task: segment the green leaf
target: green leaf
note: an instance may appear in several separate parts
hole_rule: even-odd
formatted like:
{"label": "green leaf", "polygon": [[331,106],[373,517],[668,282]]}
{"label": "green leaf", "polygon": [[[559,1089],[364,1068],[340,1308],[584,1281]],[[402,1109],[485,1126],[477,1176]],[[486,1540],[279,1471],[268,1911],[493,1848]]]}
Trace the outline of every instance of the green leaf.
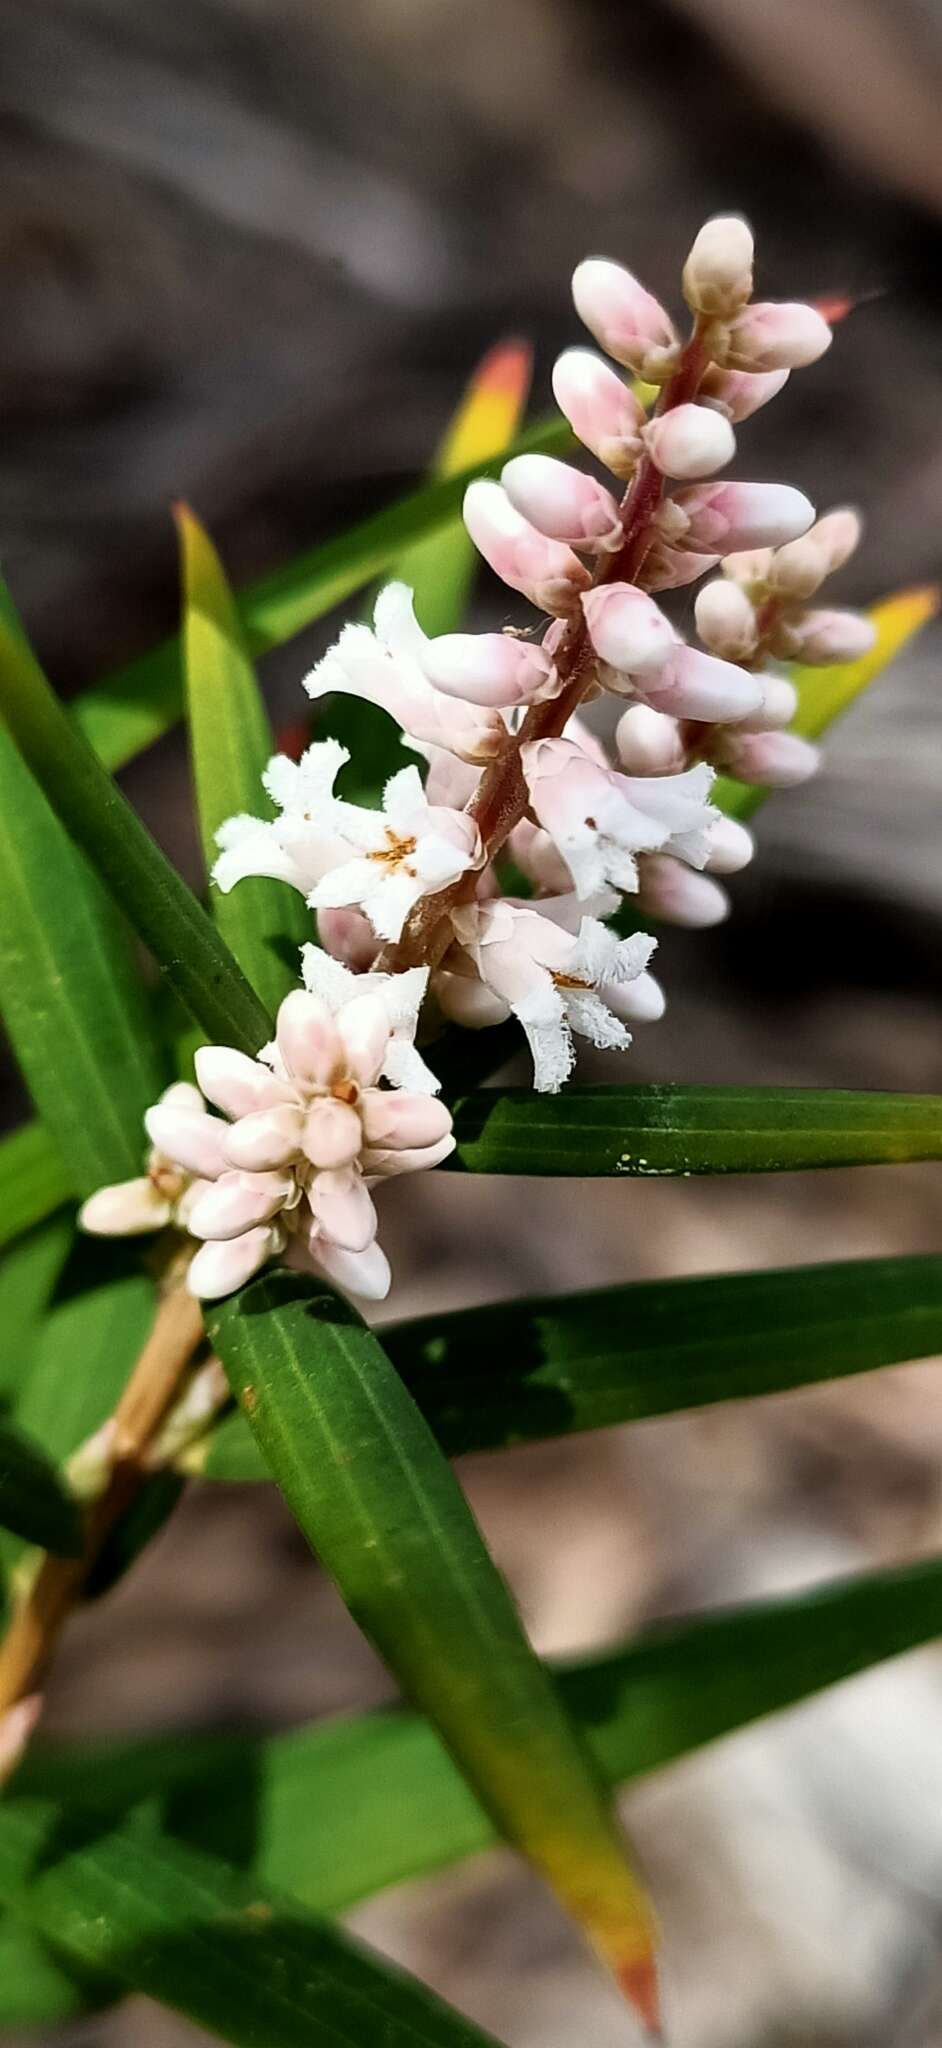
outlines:
{"label": "green leaf", "polygon": [[23,1379],[28,1358],[57,1274],[62,1266],[72,1237],[71,1222],[60,1216],[31,1233],[0,1257],[0,1403],[8,1404]]}
{"label": "green leaf", "polygon": [[140,1268],[138,1248],[132,1243],[79,1237],[59,1276],[13,1409],[14,1419],[54,1457],[63,1462],[109,1415],[148,1334],[154,1311],[154,1283]]}
{"label": "green leaf", "polygon": [[[0,1006],[19,1064],[49,1133],[45,1168],[42,1141],[20,1134],[6,1144],[5,1165],[13,1184],[6,1234],[18,1220],[31,1223],[66,1192],[84,1195],[102,1183],[140,1172],[143,1115],[162,1085],[163,1069],[144,990],[135,969],[127,931],[97,880],[69,840],[6,733],[0,725]],[[12,658],[23,659],[13,630],[0,621]]]}
{"label": "green leaf", "polygon": [[646,1901],[630,1871],[617,1827],[551,1683],[523,1634],[509,1594],[487,1552],[459,1487],[381,1345],[346,1301],[304,1277],[275,1272],[252,1283],[240,1295],[207,1307],[207,1329],[289,1507],[359,1625],[392,1668],[408,1697],[428,1715],[501,1832],[530,1859],[619,1976],[630,1996],[650,1997],[650,1922]]}
{"label": "green leaf", "polygon": [[[516,1301],[426,1317],[383,1328],[383,1345],[444,1451],[452,1456],[602,1428],[730,1399],[744,1400],[932,1355],[942,1349],[942,1256],[923,1255],[636,1283],[534,1301]],[[183,1465],[192,1474],[225,1481],[268,1479],[270,1470],[242,1413],[233,1413],[187,1454]]]}
{"label": "green leaf", "polygon": [[72,1192],[71,1178],[65,1160],[47,1131],[37,1120],[23,1126],[0,1139],[0,1249],[12,1243],[36,1224],[44,1221],[68,1200]]}
{"label": "green leaf", "polygon": [[[209,918],[104,769],[56,697],[22,636],[0,617],[0,711],[27,764],[74,841],[86,853],[112,895],[209,1038],[254,1054],[270,1035],[270,1020]],[[60,1135],[48,1111],[47,1095],[55,1108],[60,1092],[56,1073],[51,1084],[35,1052],[31,1058],[43,1090],[40,1106],[51,1127]],[[19,902],[10,914],[11,931],[19,930],[26,906]],[[15,836],[8,826],[9,863],[19,835],[19,819]],[[119,1062],[112,1062],[112,1084],[121,1087]],[[0,986],[0,998],[6,1001],[10,991]],[[112,1172],[97,1179],[118,1177]]]}
{"label": "green leaf", "polygon": [[8,1421],[0,1419],[0,1528],[60,1556],[79,1556],[83,1546],[82,1518],[75,1500],[65,1489],[56,1470],[40,1449]]}
{"label": "green leaf", "polygon": [[[791,729],[808,739],[817,739],[887,667],[939,609],[939,590],[932,586],[901,591],[874,604],[868,614],[878,630],[873,649],[856,661],[828,666],[793,666],[789,672],[798,692],[798,709]],[[711,790],[711,800],[728,815],[741,819],[749,818],[771,792],[766,789],[746,785],[720,775]]]}
{"label": "green leaf", "polygon": [[[349,531],[310,550],[262,577],[236,597],[250,653],[256,656],[286,642],[383,573],[406,548],[456,522],[467,485],[478,474],[497,474],[509,455],[532,450],[563,454],[574,444],[567,423],[555,415],[530,428],[504,453],[459,475],[427,485],[399,503],[370,516]],[[182,712],[182,682],[179,639],[175,636],[103,680],[79,699],[75,710],[80,725],[102,762],[114,771],[172,727]]]}
{"label": "green leaf", "polygon": [[130,1989],[144,1992],[242,2048],[431,2048],[495,2048],[492,2041],[408,1975],[389,1966],[291,1900],[282,1898],[219,1862],[160,1837],[147,1820],[116,1823],[43,1800],[6,1801],[0,1813],[0,1893],[13,1910],[83,1970],[113,1973]]}
{"label": "green leaf", "polygon": [[114,1994],[110,1980],[92,1977],[59,1960],[31,1929],[5,1911],[0,1911],[0,2030],[36,2029],[62,2025],[92,2010],[100,2010]]}
{"label": "green leaf", "polygon": [[478,1173],[643,1177],[766,1172],[935,1159],[942,1157],[942,1096],[781,1088],[654,1086],[650,1087],[572,1086],[559,1096],[541,1096],[526,1088],[483,1090],[458,1101],[455,1111],[457,1149],[447,1166]]}
{"label": "green leaf", "polygon": [[[196,1847],[243,1862],[264,1882],[292,1892],[318,1911],[337,1913],[391,1884],[432,1871],[491,1845],[497,1836],[427,1721],[404,1710],[382,1710],[352,1718],[337,1718],[274,1737],[226,1734],[32,1747],[2,1811],[15,1810],[20,1795],[126,1807],[149,1796],[160,1799],[164,1827]],[[563,1701],[582,1726],[598,1766],[612,1785],[631,1781],[729,1733],[942,1634],[942,1559],[837,1580],[776,1598],[654,1625],[623,1649],[557,1671]]]}
{"label": "green leaf", "polygon": [[[177,510],[184,590],[183,644],[186,704],[191,763],[203,853],[209,871],[217,855],[216,834],[223,822],[245,811],[264,818],[275,814],[260,779],[275,749],[264,703],[258,688],[227,579],[213,545],[195,517],[182,505]],[[298,949],[313,936],[314,922],[300,895],[282,882],[253,876],[225,896],[213,887],[210,907],[216,927],[267,1011],[274,1013],[282,998],[299,979]]]}

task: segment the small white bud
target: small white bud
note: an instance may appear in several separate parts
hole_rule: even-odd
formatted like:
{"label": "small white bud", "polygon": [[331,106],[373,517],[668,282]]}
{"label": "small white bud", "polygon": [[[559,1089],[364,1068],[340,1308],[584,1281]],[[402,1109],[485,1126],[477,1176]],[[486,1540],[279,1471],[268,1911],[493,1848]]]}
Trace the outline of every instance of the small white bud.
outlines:
{"label": "small white bud", "polygon": [[603,259],[587,259],[578,266],[572,280],[573,299],[578,314],[608,354],[651,383],[663,383],[672,375],[680,360],[681,344],[668,314],[627,269],[616,263]]}
{"label": "small white bud", "polygon": [[578,438],[620,479],[631,477],[641,452],[640,431],[646,416],[638,399],[610,364],[589,349],[570,348],[558,358],[553,370],[552,384],[557,403]]}
{"label": "small white bud", "polygon": [[714,359],[721,367],[753,373],[795,369],[809,365],[823,355],[831,343],[832,333],[828,324],[812,306],[801,303],[755,303],[747,306],[717,336],[714,346]]}
{"label": "small white bud", "polygon": [[686,766],[686,755],[676,718],[642,703],[630,705],[622,715],[615,729],[615,744],[619,759],[626,773],[635,776],[673,774]]}
{"label": "small white bud", "polygon": [[623,537],[618,507],[612,495],[590,475],[551,457],[536,453],[514,457],[502,468],[501,481],[511,505],[540,532],[550,539],[595,552],[618,548]]}
{"label": "small white bud", "polygon": [[642,913],[661,918],[666,922],[693,929],[710,927],[723,921],[729,913],[729,898],[719,884],[670,855],[650,854],[639,856],[638,865],[640,880],[635,904]]}
{"label": "small white bud", "polygon": [[769,673],[760,677],[763,687],[763,701],[758,710],[750,715],[746,723],[749,730],[763,731],[783,729],[789,726],[794,718],[798,707],[798,694],[793,683],[785,677]]}
{"label": "small white bud", "polygon": [[751,862],[755,849],[753,837],[746,827],[734,819],[723,816],[711,827],[709,837],[709,850],[705,867],[710,874],[724,875],[740,872]]}
{"label": "small white bud", "polygon": [[778,546],[802,534],[812,523],[815,509],[801,491],[784,484],[719,482],[688,486],[663,504],[658,517],[669,545],[697,551],[711,550],[720,554],[768,546]]}
{"label": "small white bud", "polygon": [[772,645],[774,653],[785,659],[792,659],[815,665],[825,665],[856,661],[868,653],[876,642],[876,629],[871,620],[855,611],[835,608],[814,610],[779,623]]}
{"label": "small white bud", "polygon": [[706,222],[697,235],[684,265],[682,282],[685,299],[694,312],[705,316],[731,318],[752,296],[753,236],[745,221],[735,216],[718,216]]}
{"label": "small white bud", "polygon": [[743,782],[773,788],[798,786],[816,772],[820,759],[818,750],[799,735],[783,731],[731,732],[722,736],[713,757],[718,765],[722,766]]}
{"label": "small white bud", "polygon": [[621,672],[646,674],[660,669],[676,644],[676,634],[653,600],[634,586],[615,582],[588,591],[583,598],[583,607],[593,647],[604,663]]}
{"label": "small white bud", "polygon": [[693,403],[675,407],[650,421],[642,431],[642,438],[655,465],[664,474],[675,479],[694,479],[712,475],[730,460],[735,452],[735,438],[728,420],[711,408]]}
{"label": "small white bud", "polygon": [[713,653],[733,662],[741,662],[750,658],[758,645],[758,627],[755,609],[744,588],[732,579],[719,577],[702,586],[695,601],[695,619],[698,634],[706,647]]}

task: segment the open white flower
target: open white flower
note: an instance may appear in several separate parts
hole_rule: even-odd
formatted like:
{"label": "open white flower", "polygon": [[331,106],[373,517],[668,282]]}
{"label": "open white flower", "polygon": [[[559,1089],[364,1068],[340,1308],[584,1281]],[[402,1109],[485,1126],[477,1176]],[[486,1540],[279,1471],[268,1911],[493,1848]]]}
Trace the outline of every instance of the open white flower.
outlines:
{"label": "open white flower", "polygon": [[445,889],[483,861],[480,837],[475,823],[461,812],[428,803],[417,767],[411,766],[397,772],[386,784],[382,811],[363,808],[336,799],[331,817],[353,854],[322,877],[308,899],[313,908],[360,906],[380,938],[396,941],[409,914],[421,897]]}
{"label": "open white flower", "polygon": [[[471,1015],[474,1006],[486,1007],[488,1023],[513,1013],[523,1026],[534,1061],[534,1085],[538,1092],[558,1092],[574,1067],[574,1031],[602,1049],[625,1049],[630,1043],[630,1033],[610,1005],[620,987],[642,975],[657,943],[645,933],[621,940],[593,917],[583,917],[575,936],[547,915],[500,901],[461,907],[452,914],[457,944],[446,957],[444,975],[435,981],[443,1011],[459,1022],[479,1021]],[[477,976],[492,1000],[484,1006],[462,989],[461,983]]]}
{"label": "open white flower", "polygon": [[426,1064],[414,1043],[430,971],[424,965],[393,974],[378,972],[356,973],[318,946],[305,945],[301,952],[302,977],[307,990],[324,1002],[335,1017],[350,1002],[368,994],[382,1002],[390,1032],[380,1074],[391,1084],[415,1094],[437,1094],[442,1084]]}
{"label": "open white flower", "polygon": [[270,822],[244,813],[228,819],[216,834],[220,852],[210,878],[226,894],[238,881],[250,876],[265,876],[288,882],[306,897],[325,872],[347,856],[348,850],[332,825],[333,787],[337,775],[349,758],[348,750],[333,739],[311,745],[297,763],[282,755],[272,757],[262,777],[263,785],[281,815]]}
{"label": "open white flower", "polygon": [[375,605],[373,629],[359,623],[346,626],[333,646],[304,680],[304,688],[315,700],[331,693],[353,695],[384,710],[401,726],[406,744],[414,741],[442,746],[463,759],[477,764],[495,758],[507,745],[507,729],[498,711],[462,701],[439,690],[430,680],[424,664],[429,643],[414,615],[412,592],[402,583],[391,583],[380,592]]}
{"label": "open white flower", "polygon": [[632,778],[597,764],[567,739],[541,740],[521,748],[521,760],[534,816],[562,856],[581,898],[589,897],[608,884],[628,893],[638,890],[637,854],[667,849],[696,867],[703,867],[709,852],[709,830],[717,815],[706,801],[714,773],[703,763],[676,775]]}

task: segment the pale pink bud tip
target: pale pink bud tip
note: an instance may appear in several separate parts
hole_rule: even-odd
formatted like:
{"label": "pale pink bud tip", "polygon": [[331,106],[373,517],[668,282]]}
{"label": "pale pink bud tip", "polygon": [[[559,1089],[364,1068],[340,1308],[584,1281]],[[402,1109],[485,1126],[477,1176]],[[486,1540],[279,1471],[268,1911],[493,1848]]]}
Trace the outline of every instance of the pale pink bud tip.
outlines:
{"label": "pale pink bud tip", "polygon": [[515,509],[502,486],[487,479],[478,479],[469,486],[464,498],[463,517],[470,538],[493,570],[509,586],[527,596],[539,608],[561,616],[567,614],[590,581],[589,572],[569,547],[544,536]]}
{"label": "pale pink bud tip", "polygon": [[692,486],[679,492],[662,507],[661,522],[669,545],[721,554],[781,545],[804,533],[814,520],[814,507],[801,491],[781,483],[717,483]]}
{"label": "pale pink bud tip", "polygon": [[656,707],[681,717],[710,722],[741,720],[757,710],[763,702],[764,686],[760,678],[733,663],[692,647],[681,645],[675,651],[661,672],[646,684],[645,694],[655,701]]}
{"label": "pale pink bud tip", "polygon": [[737,216],[718,216],[706,222],[696,237],[683,269],[683,291],[688,304],[694,312],[705,316],[730,318],[749,300],[752,290],[753,236],[746,222]]}
{"label": "pale pink bud tip", "polygon": [[219,1299],[243,1286],[283,1245],[283,1236],[271,1225],[258,1227],[230,1240],[205,1242],[196,1254],[189,1267],[187,1277],[187,1290],[199,1300]]}
{"label": "pale pink bud tip", "polygon": [[551,694],[550,679],[553,673],[551,659],[541,647],[512,635],[495,633],[476,635],[455,633],[428,641],[422,654],[426,676],[443,694],[481,705],[508,708]]}
{"label": "pale pink bud tip", "polygon": [[729,900],[719,884],[670,855],[650,854],[639,858],[640,884],[635,903],[641,912],[690,929],[707,928],[724,920],[729,913]]}
{"label": "pale pink bud tip", "polygon": [[662,382],[672,375],[680,358],[680,342],[667,313],[626,268],[605,259],[587,259],[576,268],[571,286],[577,313],[609,354],[651,382]]}
{"label": "pale pink bud tip", "polygon": [[619,720],[615,730],[615,745],[621,765],[629,775],[639,776],[672,774],[680,771],[686,764],[686,753],[676,719],[645,704],[639,703],[629,707]]}
{"label": "pale pink bud tip", "polygon": [[501,481],[512,504],[520,514],[549,539],[596,551],[617,547],[622,536],[617,504],[611,494],[592,477],[569,465],[538,453],[512,458],[502,469]]}
{"label": "pale pink bud tip", "polygon": [[871,620],[852,611],[840,609],[811,610],[802,617],[783,622],[773,642],[773,651],[786,659],[796,659],[805,663],[822,665],[856,661],[869,652],[876,642],[876,629]]}
{"label": "pale pink bud tip", "polygon": [[643,430],[642,437],[657,468],[665,475],[679,479],[701,478],[713,474],[731,459],[735,451],[735,438],[728,420],[711,408],[692,403],[679,406],[652,420]]}
{"label": "pale pink bud tip", "polygon": [[661,669],[676,644],[674,630],[651,598],[632,585],[612,583],[590,591],[583,597],[583,607],[593,647],[602,660],[614,669],[629,673],[646,673]]}
{"label": "pale pink bud tip", "polygon": [[751,862],[755,849],[754,840],[745,826],[731,818],[721,817],[711,828],[709,836],[709,849],[705,865],[709,873],[719,875],[733,874],[741,871]]}
{"label": "pale pink bud tip", "polygon": [[42,1694],[33,1693],[17,1701],[0,1716],[0,1785],[4,1784],[17,1768],[39,1719],[42,1708]]}
{"label": "pale pink bud tip", "polygon": [[758,303],[747,306],[730,324],[716,350],[716,359],[723,367],[752,373],[804,367],[816,361],[828,348],[832,338],[830,326],[812,306],[801,303]]}
{"label": "pale pink bud tip", "polygon": [[818,767],[820,757],[817,749],[798,735],[781,730],[727,735],[722,746],[722,765],[743,782],[774,788],[784,788],[796,786],[813,776]]}
{"label": "pale pink bud tip", "polygon": [[699,392],[700,401],[717,407],[734,423],[745,421],[780,392],[788,380],[790,372],[786,369],[757,374],[722,370],[718,365],[711,365],[701,381]]}
{"label": "pale pink bud tip", "polygon": [[552,381],[556,401],[576,435],[618,478],[630,477],[641,451],[640,431],[645,419],[643,407],[615,370],[591,351],[575,348],[563,352],[554,366]]}

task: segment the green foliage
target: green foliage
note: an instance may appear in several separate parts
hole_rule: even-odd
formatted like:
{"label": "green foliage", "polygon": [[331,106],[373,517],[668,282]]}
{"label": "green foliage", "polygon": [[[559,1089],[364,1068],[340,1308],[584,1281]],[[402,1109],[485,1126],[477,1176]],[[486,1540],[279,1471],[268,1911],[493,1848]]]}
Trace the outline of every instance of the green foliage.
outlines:
{"label": "green foliage", "polygon": [[524,1851],[612,1963],[647,1952],[648,1926],[644,1900],[627,1866],[617,1829],[552,1685],[527,1642],[510,1598],[445,1460],[377,1339],[348,1304],[324,1286],[288,1273],[260,1277],[238,1296],[208,1307],[207,1330],[290,1509],[362,1629],[388,1662],[409,1698],[429,1717],[501,1831]]}
{"label": "green foliage", "polygon": [[77,1505],[62,1483],[54,1467],[39,1447],[9,1422],[0,1419],[0,1528],[61,1556],[79,1556],[82,1549],[82,1521]]}
{"label": "green foliage", "polygon": [[[264,818],[275,813],[261,785],[261,775],[275,749],[267,715],[246,648],[236,608],[216,551],[193,515],[184,507],[178,509],[184,590],[183,657],[188,735],[198,823],[207,871],[216,859],[216,832],[226,820],[245,811]],[[274,1014],[282,998],[298,980],[298,948],[313,936],[313,919],[297,892],[271,879],[251,877],[225,896],[213,887],[210,912],[233,957],[269,1013]]]}
{"label": "green foliage", "polygon": [[[383,1346],[448,1456],[603,1428],[725,1400],[753,1398],[935,1354],[942,1348],[942,1257],[926,1255],[637,1283],[534,1301],[523,1300],[432,1315],[383,1329]],[[270,1478],[264,1456],[242,1413],[230,1413],[184,1460],[186,1470],[228,1482]]]}
{"label": "green foliage", "polygon": [[361,2048],[485,2048],[492,2041],[409,1977],[384,1964],[291,1899],[281,1897],[222,1863],[158,1835],[146,1816],[117,1824],[91,1810],[64,1810],[45,1800],[22,1800],[5,1804],[0,1815],[0,1898],[83,1972],[112,1974],[128,1987],[146,1992],[242,2048],[338,2048],[338,2042]]}
{"label": "green foliage", "polygon": [[571,1088],[555,1097],[538,1096],[529,1088],[483,1090],[458,1101],[455,1108],[456,1152],[448,1163],[453,1169],[482,1173],[644,1177],[773,1172],[942,1158],[942,1097],[786,1088],[706,1088],[666,1085],[632,1088],[600,1085]]}

